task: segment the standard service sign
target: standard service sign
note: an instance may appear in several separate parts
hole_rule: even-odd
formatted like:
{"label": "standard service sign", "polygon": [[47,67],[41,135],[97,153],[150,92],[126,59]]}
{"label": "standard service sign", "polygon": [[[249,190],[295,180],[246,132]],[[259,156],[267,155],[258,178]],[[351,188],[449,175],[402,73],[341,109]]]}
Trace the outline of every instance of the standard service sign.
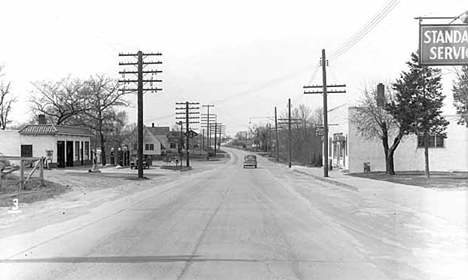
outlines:
{"label": "standard service sign", "polygon": [[468,64],[468,25],[420,25],[420,51],[419,56],[421,65],[464,65]]}

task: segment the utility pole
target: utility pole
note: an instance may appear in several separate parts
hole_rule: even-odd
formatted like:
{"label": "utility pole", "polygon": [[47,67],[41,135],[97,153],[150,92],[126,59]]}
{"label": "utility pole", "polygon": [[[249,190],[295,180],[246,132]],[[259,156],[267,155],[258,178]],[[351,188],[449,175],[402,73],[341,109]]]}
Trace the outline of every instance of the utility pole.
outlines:
{"label": "utility pole", "polygon": [[279,162],[279,149],[278,132],[278,125],[277,112],[277,108],[275,105],[275,142],[276,162]]}
{"label": "utility pole", "polygon": [[210,108],[215,106],[216,105],[206,104],[208,105],[203,105],[201,106],[207,108],[207,112],[206,116],[207,126],[207,159],[209,159],[209,150],[211,146],[210,139],[211,135],[210,134]]}
{"label": "utility pole", "polygon": [[[216,153],[219,152],[220,147],[221,133],[222,127],[222,123],[219,123],[215,122],[214,125],[214,132],[213,130],[214,136],[214,154],[216,157]],[[219,133],[219,137],[218,135]]]}
{"label": "utility pole", "polygon": [[222,133],[225,133],[225,125],[221,124],[223,123],[218,123],[218,129],[219,127],[218,132],[219,132],[218,143],[218,151],[220,151],[220,148],[222,140]]}
{"label": "utility pole", "polygon": [[291,137],[291,99],[288,99],[288,131],[289,137],[288,141],[289,151],[289,163],[288,165],[290,169],[291,167],[292,155],[292,151],[291,142],[292,144]]}
{"label": "utility pole", "polygon": [[182,165],[183,151],[182,153],[183,139],[183,122],[181,121],[177,122],[176,124],[180,125],[180,143],[178,151],[179,151],[179,157]]}
{"label": "utility pole", "polygon": [[[137,62],[120,62],[119,66],[136,66],[137,71],[129,71],[125,70],[118,73],[123,75],[123,80],[118,81],[124,85],[124,87],[118,91],[127,92],[137,92],[137,103],[138,111],[137,116],[138,138],[137,152],[138,162],[138,178],[140,179],[144,178],[143,173],[143,136],[143,96],[144,92],[151,92],[155,93],[162,90],[161,88],[153,87],[153,83],[163,82],[158,79],[153,79],[154,75],[163,72],[159,70],[144,70],[144,67],[150,65],[162,64],[162,61],[145,61],[143,60],[150,56],[161,56],[161,53],[144,53],[140,50],[135,54],[130,53],[124,54],[119,54],[120,57],[132,57],[137,59]],[[133,74],[137,76],[136,80],[125,79],[125,74]],[[136,84],[138,88],[125,88],[125,84]],[[147,74],[151,74],[151,79],[144,79]],[[144,86],[149,84],[149,88]]]}
{"label": "utility pole", "polygon": [[204,150],[205,135],[204,131],[206,130],[202,129],[202,150]]}
{"label": "utility pole", "polygon": [[214,155],[216,158],[217,146],[216,148],[217,144],[217,127],[218,123],[215,122],[214,125]]}
{"label": "utility pole", "polygon": [[[325,49],[322,49],[322,55],[321,62],[323,77],[323,85],[319,85],[305,86],[302,88],[307,89],[318,89],[322,88],[322,90],[314,91],[305,91],[304,94],[322,94],[323,98],[323,119],[324,123],[323,132],[324,130],[323,140],[324,146],[323,144],[324,170],[324,177],[328,177],[328,171],[329,167],[328,160],[328,117],[327,94],[330,93],[347,93],[344,89],[345,85],[327,85],[326,72],[326,68],[328,61],[326,60]],[[335,90],[327,91],[329,87],[332,88],[338,88]]]}
{"label": "utility pole", "polygon": [[195,136],[196,134],[195,132],[190,129],[190,124],[200,123],[197,121],[190,121],[194,119],[199,119],[199,117],[197,116],[191,116],[193,115],[200,114],[200,112],[195,110],[199,110],[199,107],[192,107],[198,105],[199,105],[199,103],[191,102],[185,101],[187,102],[180,103],[176,103],[176,105],[185,105],[185,107],[176,107],[176,110],[182,110],[178,112],[176,112],[176,116],[182,114],[186,116],[184,117],[176,117],[176,119],[185,119],[186,133],[185,131],[186,139],[185,149],[186,151],[186,166],[188,167],[190,166],[189,157],[189,150],[190,138]]}
{"label": "utility pole", "polygon": [[279,119],[281,123],[280,124],[282,125],[287,124],[288,126],[288,152],[289,156],[288,163],[289,168],[291,168],[292,164],[292,132],[291,128],[292,124],[299,124],[300,119],[292,119],[291,116],[291,99],[288,99],[288,118],[286,119]]}
{"label": "utility pole", "polygon": [[217,118],[216,114],[213,114],[211,112],[208,118],[208,114],[201,114],[201,127],[206,129],[207,141],[206,149],[209,150],[211,146],[211,136],[213,135],[214,129],[214,122],[215,124]]}
{"label": "utility pole", "polygon": [[271,152],[272,140],[271,123],[269,123],[267,124],[268,130],[268,144],[267,148],[268,156],[271,156]]}

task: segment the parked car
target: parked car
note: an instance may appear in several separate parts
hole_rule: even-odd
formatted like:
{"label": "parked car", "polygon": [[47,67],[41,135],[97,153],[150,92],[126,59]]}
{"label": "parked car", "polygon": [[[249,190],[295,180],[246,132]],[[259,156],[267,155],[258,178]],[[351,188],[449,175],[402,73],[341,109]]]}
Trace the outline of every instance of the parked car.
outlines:
{"label": "parked car", "polygon": [[255,166],[253,167],[257,168],[257,159],[256,155],[254,155],[248,154],[250,155],[245,155],[244,158],[243,167],[245,168],[247,166]]}
{"label": "parked car", "polygon": [[[130,162],[130,168],[133,169],[133,168],[138,169],[138,159],[134,159],[136,160]],[[143,169],[148,168],[149,170],[149,162],[146,160],[144,160],[143,163]]]}

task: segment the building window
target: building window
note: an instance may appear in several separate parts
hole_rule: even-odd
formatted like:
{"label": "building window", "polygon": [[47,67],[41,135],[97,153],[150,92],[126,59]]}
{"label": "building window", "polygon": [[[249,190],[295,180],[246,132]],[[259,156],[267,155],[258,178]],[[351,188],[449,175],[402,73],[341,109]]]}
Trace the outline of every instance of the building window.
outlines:
{"label": "building window", "polygon": [[145,144],[145,150],[148,150],[153,151],[154,149],[154,144]]}
{"label": "building window", "polygon": [[21,145],[21,157],[32,157],[33,155],[33,146],[31,145]]}
{"label": "building window", "polygon": [[[443,148],[444,146],[444,141],[445,137],[441,135],[431,135],[427,138],[429,138],[428,144],[429,148]],[[422,135],[418,135],[418,148],[424,148],[424,136]]]}
{"label": "building window", "polygon": [[177,147],[176,148],[176,143],[170,143],[170,148],[172,149],[176,149]]}

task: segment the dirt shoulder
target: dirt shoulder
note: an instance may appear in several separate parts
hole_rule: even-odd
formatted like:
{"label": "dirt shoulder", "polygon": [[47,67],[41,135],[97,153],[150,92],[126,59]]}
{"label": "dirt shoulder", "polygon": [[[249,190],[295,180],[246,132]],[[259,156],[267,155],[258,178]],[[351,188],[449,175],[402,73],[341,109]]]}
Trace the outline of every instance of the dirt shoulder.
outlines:
{"label": "dirt shoulder", "polygon": [[[144,170],[145,180],[137,180],[137,170],[123,169],[116,169],[115,167],[101,168],[99,173],[89,173],[87,168],[62,169],[46,170],[43,177],[54,190],[49,198],[45,198],[31,203],[24,202],[19,195],[21,213],[7,213],[11,206],[0,205],[0,239],[7,236],[27,232],[41,227],[71,219],[87,213],[91,209],[112,200],[116,200],[134,193],[166,184],[193,174],[210,170],[226,161],[227,159],[205,162],[201,161],[193,162],[192,169],[184,171],[177,171],[161,169],[159,165]],[[43,188],[42,192],[47,192],[47,188]]]}

